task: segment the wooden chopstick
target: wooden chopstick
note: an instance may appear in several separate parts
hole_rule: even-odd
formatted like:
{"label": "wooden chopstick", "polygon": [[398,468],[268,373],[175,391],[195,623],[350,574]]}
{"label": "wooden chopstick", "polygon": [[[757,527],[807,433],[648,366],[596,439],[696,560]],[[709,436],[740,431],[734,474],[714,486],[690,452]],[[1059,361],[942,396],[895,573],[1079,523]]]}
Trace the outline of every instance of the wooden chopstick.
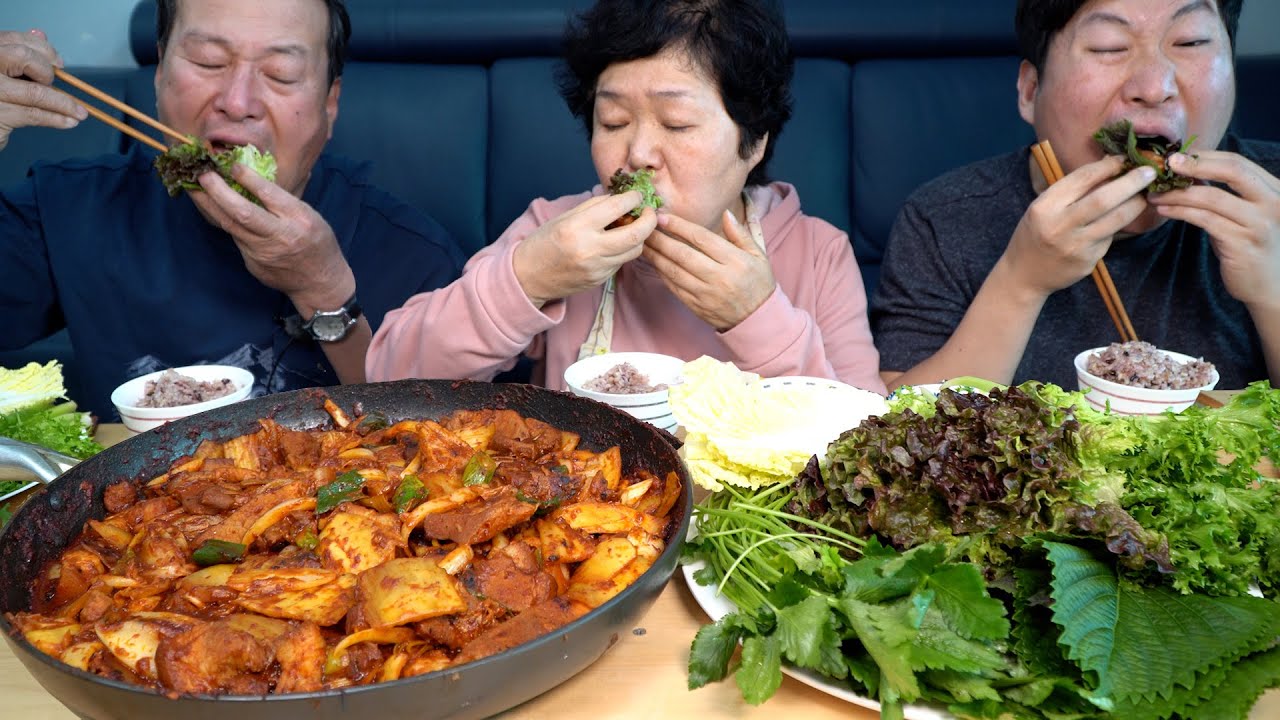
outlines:
{"label": "wooden chopstick", "polygon": [[[186,143],[190,141],[189,137],[120,101],[70,74],[61,68],[55,67],[54,71],[57,78],[78,89],[92,97],[128,115],[137,119],[180,143]],[[88,109],[88,103],[81,102]]]}
{"label": "wooden chopstick", "polygon": [[1104,261],[1100,259],[1094,269],[1094,275],[1100,278],[1106,294],[1110,295],[1115,308],[1116,313],[1122,323],[1121,338],[1122,342],[1135,341],[1139,339],[1121,300]]}
{"label": "wooden chopstick", "polygon": [[[1137,341],[1138,337],[1107,268],[1104,260],[1100,259],[1093,270],[1092,274],[1102,299],[1118,331],[1122,342]],[[1063,178],[1064,173],[1048,140],[1044,140],[1032,146],[1031,151],[1048,186]]]}
{"label": "wooden chopstick", "polygon": [[91,116],[109,125],[119,131],[161,152],[165,152],[169,149],[161,142],[124,123],[112,116],[105,113],[93,106],[82,102],[70,94],[64,93],[76,100],[84,107]]}

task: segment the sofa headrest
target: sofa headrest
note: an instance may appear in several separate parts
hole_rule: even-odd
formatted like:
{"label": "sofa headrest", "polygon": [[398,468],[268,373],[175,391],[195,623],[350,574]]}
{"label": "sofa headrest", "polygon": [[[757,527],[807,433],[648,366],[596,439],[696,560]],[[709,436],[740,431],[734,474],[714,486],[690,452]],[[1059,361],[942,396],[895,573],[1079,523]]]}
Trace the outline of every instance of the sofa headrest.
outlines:
{"label": "sofa headrest", "polygon": [[[375,62],[488,63],[500,58],[522,56],[559,56],[561,35],[568,15],[590,5],[592,0],[348,0],[348,9],[353,25],[350,60]],[[1014,0],[897,0],[891,3],[818,0],[785,0],[785,11],[796,55],[853,59],[871,57],[909,57],[927,55],[1002,55],[1016,52],[1013,19]],[[156,63],[155,0],[141,0],[133,11],[130,28],[131,49],[140,66]]]}
{"label": "sofa headrest", "polygon": [[[348,0],[347,6],[353,27],[348,59],[354,61],[421,63],[488,63],[498,58],[516,56],[559,56],[560,41],[568,13],[590,4],[588,0]],[[156,0],[141,0],[133,11],[130,28],[131,51],[140,65],[156,64],[157,60],[155,17]]]}

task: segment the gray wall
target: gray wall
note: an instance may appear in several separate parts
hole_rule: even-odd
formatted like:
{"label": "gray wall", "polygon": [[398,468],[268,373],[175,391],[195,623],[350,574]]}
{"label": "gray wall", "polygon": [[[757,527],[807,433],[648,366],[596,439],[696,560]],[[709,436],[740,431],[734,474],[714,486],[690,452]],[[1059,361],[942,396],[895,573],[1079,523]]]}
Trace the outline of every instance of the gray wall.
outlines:
{"label": "gray wall", "polygon": [[1280,54],[1280,4],[1280,0],[1245,0],[1244,9],[1241,16],[1237,39],[1237,44],[1240,54]]}
{"label": "gray wall", "polygon": [[128,45],[128,27],[130,14],[137,0],[0,0],[4,7],[0,12],[0,27],[6,30],[27,30],[38,28],[45,32],[68,66],[136,66]]}
{"label": "gray wall", "polygon": [[[46,32],[69,66],[129,66],[135,64],[127,44],[128,19],[137,0],[0,0],[5,7],[0,12],[0,28],[20,30],[39,28]],[[1238,46],[1240,54],[1280,54],[1280,0],[1246,0],[1238,38]],[[843,0],[848,1],[878,2],[883,0]],[[361,0],[348,0],[355,4]]]}

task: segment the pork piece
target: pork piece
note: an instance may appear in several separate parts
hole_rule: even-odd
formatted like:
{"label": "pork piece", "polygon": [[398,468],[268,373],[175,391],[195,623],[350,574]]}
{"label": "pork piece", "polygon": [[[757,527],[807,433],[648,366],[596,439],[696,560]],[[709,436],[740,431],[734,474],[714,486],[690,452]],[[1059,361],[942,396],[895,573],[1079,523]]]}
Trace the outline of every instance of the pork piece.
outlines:
{"label": "pork piece", "polygon": [[523,542],[512,542],[501,550],[492,552],[488,558],[476,558],[462,578],[464,586],[475,595],[493,600],[511,611],[520,612],[553,596],[556,590],[555,580],[542,569],[531,546]]}
{"label": "pork piece", "polygon": [[464,596],[468,603],[468,608],[460,614],[434,617],[415,623],[415,631],[423,637],[452,650],[460,650],[494,624],[511,614],[497,602],[490,599],[481,599],[468,592]]}
{"label": "pork piece", "polygon": [[420,424],[418,454],[421,471],[427,473],[436,471],[460,474],[474,453],[474,449],[461,440],[458,436],[433,421],[422,421]]}
{"label": "pork piece", "polygon": [[50,613],[86,593],[92,584],[106,569],[104,562],[98,554],[82,546],[73,548],[64,553],[58,562],[52,565],[36,579],[32,598],[33,610],[38,613]]}
{"label": "pork piece", "polygon": [[199,585],[191,587],[179,587],[178,591],[166,595],[156,609],[160,611],[171,612],[212,620],[243,611],[233,603],[239,593],[223,585]]}
{"label": "pork piece", "polygon": [[156,580],[180,578],[193,572],[198,568],[190,561],[190,551],[185,537],[181,531],[169,524],[156,522],[147,527],[141,540],[137,545],[133,558],[129,563],[144,577]]}
{"label": "pork piece", "polygon": [[156,667],[159,679],[168,688],[180,693],[195,694],[264,694],[270,689],[267,680],[259,675],[270,666],[274,659],[273,649],[249,633],[235,628],[224,620],[197,625],[171,637],[161,637],[156,654]]}
{"label": "pork piece", "polygon": [[523,418],[513,410],[500,410],[495,415],[495,430],[490,447],[498,453],[533,459],[538,458],[558,450],[563,442],[560,430],[546,423],[530,418]]}
{"label": "pork piece", "polygon": [[467,645],[455,660],[455,665],[460,665],[499,653],[536,638],[568,623],[587,612],[589,608],[572,602],[562,595],[543,602],[488,630]]}
{"label": "pork piece", "polygon": [[245,534],[255,521],[268,511],[282,502],[310,495],[314,490],[313,482],[309,480],[292,480],[274,489],[252,495],[250,499],[232,513],[220,524],[211,528],[200,535],[195,544],[196,548],[208,539],[216,539],[240,543]]}
{"label": "pork piece", "polygon": [[104,492],[104,504],[108,513],[117,513],[124,509],[136,499],[136,488],[132,483],[126,481],[116,483],[107,487]]}
{"label": "pork piece", "polygon": [[557,472],[521,459],[517,458],[500,462],[494,474],[496,480],[501,484],[513,486],[522,494],[542,505],[554,506],[575,500],[582,489],[582,479],[570,477],[568,473]]}
{"label": "pork piece", "polygon": [[195,539],[211,528],[221,523],[223,519],[217,515],[191,514],[179,513],[167,521],[181,532],[187,540],[188,547],[199,547],[192,544]]}
{"label": "pork piece", "polygon": [[148,499],[130,506],[121,512],[109,517],[108,520],[118,516],[124,520],[129,530],[135,532],[143,525],[179,507],[178,501],[170,497],[162,496]]}
{"label": "pork piece", "polygon": [[298,431],[276,426],[277,439],[279,444],[279,452],[282,463],[293,470],[308,470],[313,468],[320,462],[321,444],[319,440],[313,433]]}
{"label": "pork piece", "polygon": [[280,674],[275,687],[275,693],[312,692],[322,689],[322,670],[326,653],[326,646],[318,626],[310,622],[299,622],[283,637],[278,640],[275,651],[280,667]]}
{"label": "pork piece", "polygon": [[144,612],[157,610],[174,584],[174,580],[166,579],[149,579],[144,582],[117,590],[112,601],[122,609],[121,610],[129,613]]}
{"label": "pork piece", "polygon": [[290,543],[294,539],[308,531],[315,535],[316,529],[316,518],[313,510],[299,510],[285,516],[279,521],[267,529],[254,543],[254,547],[273,548]]}
{"label": "pork piece", "polygon": [[106,592],[96,587],[88,591],[86,601],[80,611],[79,618],[82,623],[92,623],[102,618],[113,606],[112,597]]}
{"label": "pork piece", "polygon": [[343,674],[357,684],[377,682],[384,660],[382,651],[376,643],[368,642],[364,643],[357,643],[348,647],[346,651],[346,663],[343,668]]}
{"label": "pork piece", "polygon": [[427,537],[440,540],[449,540],[462,544],[474,544],[490,540],[500,532],[526,521],[537,511],[537,505],[519,500],[513,487],[502,487],[490,498],[465,504],[453,510],[427,515],[422,522],[422,527]]}
{"label": "pork piece", "polygon": [[221,461],[210,460],[199,470],[176,474],[163,488],[163,492],[178,501],[189,514],[225,514],[248,501],[252,493],[244,491],[245,486],[261,484],[263,477],[258,471],[242,469]]}
{"label": "pork piece", "polygon": [[94,675],[119,682],[145,687],[156,687],[156,683],[151,679],[139,675],[123,663],[112,653],[108,651],[101,651],[93,654],[89,660],[87,670]]}

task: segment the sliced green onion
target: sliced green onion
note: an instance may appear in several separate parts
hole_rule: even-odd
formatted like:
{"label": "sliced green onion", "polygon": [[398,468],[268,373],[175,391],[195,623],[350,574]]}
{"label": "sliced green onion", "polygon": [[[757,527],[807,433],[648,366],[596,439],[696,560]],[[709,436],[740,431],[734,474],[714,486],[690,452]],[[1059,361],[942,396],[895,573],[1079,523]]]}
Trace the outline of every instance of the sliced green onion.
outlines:
{"label": "sliced green onion", "polygon": [[394,496],[394,506],[397,513],[403,513],[411,509],[421,500],[425,500],[429,493],[417,475],[409,474],[403,478]]}
{"label": "sliced green onion", "polygon": [[462,478],[464,486],[468,486],[489,483],[497,467],[496,461],[485,451],[477,451],[468,462],[464,469]]}
{"label": "sliced green onion", "polygon": [[247,548],[244,544],[215,539],[211,539],[206,541],[192,553],[192,558],[196,564],[202,566],[209,566],[234,562],[243,558]]}

